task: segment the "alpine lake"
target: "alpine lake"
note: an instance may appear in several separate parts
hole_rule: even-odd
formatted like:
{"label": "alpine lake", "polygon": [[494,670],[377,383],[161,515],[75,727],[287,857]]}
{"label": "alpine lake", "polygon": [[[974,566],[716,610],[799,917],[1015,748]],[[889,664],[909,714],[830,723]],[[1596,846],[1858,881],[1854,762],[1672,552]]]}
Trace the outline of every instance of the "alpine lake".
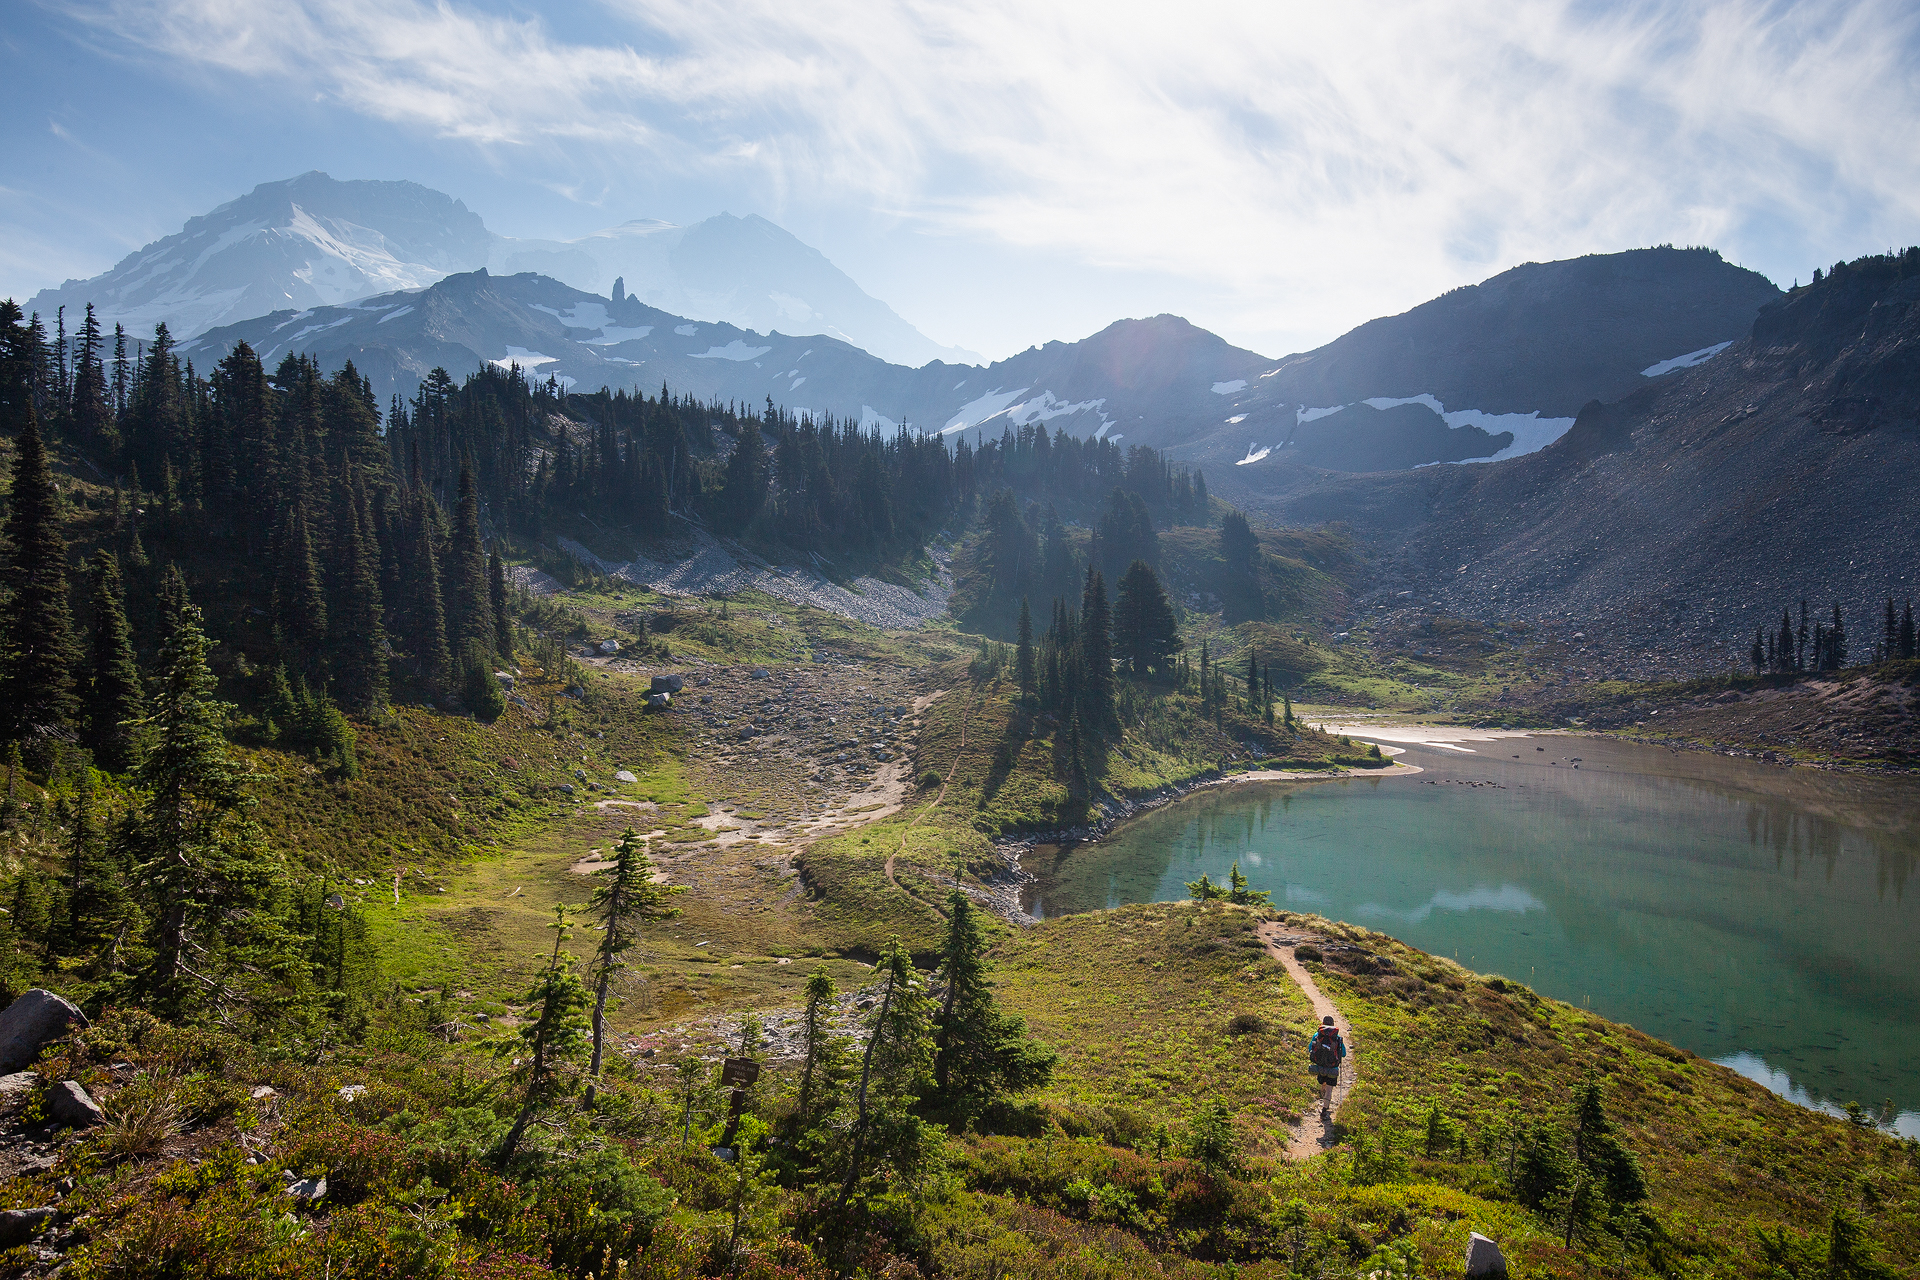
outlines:
{"label": "alpine lake", "polygon": [[[1021,862],[1034,875],[1023,904],[1037,917],[1182,897],[1202,873],[1224,882],[1233,862],[1275,905],[1358,924],[1633,1026],[1740,1072],[1801,1104],[1833,1111],[1854,1100],[1910,1137],[1920,1134],[1920,780],[1791,767],[1608,739],[1552,734],[1446,738],[1437,733],[1425,744],[1406,741],[1398,760],[1421,773],[1214,785],[1128,821],[1096,842],[1030,849]],[[1376,736],[1356,727],[1352,736],[1388,746],[1419,733]]]}

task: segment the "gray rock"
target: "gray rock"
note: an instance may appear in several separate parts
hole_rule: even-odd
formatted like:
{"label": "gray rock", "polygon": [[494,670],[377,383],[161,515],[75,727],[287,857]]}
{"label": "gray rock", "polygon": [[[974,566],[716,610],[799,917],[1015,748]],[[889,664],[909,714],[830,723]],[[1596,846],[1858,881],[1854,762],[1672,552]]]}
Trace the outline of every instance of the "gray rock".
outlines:
{"label": "gray rock", "polygon": [[321,1200],[327,1194],[327,1183],[324,1175],[303,1179],[293,1179],[290,1170],[282,1176],[289,1179],[285,1193],[294,1198],[311,1202]]}
{"label": "gray rock", "polygon": [[56,1211],[51,1205],[35,1208],[0,1211],[0,1249],[10,1249],[27,1242],[51,1220]]}
{"label": "gray rock", "polygon": [[89,1021],[74,1004],[53,993],[38,988],[28,990],[0,1013],[0,1074],[14,1072],[31,1065],[45,1044],[66,1034],[71,1028],[85,1028]]}
{"label": "gray rock", "polygon": [[87,1092],[76,1080],[65,1080],[57,1083],[48,1090],[46,1097],[46,1113],[55,1123],[74,1129],[84,1129],[105,1121],[104,1114]]}
{"label": "gray rock", "polygon": [[1470,1236],[1466,1258],[1466,1277],[1506,1277],[1507,1266],[1497,1243],[1475,1231]]}

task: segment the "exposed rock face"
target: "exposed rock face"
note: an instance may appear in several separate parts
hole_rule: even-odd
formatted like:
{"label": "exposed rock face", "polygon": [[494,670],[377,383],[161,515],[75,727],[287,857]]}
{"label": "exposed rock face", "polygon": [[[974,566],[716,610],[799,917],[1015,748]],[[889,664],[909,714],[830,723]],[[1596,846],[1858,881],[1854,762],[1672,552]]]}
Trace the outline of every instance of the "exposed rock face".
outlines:
{"label": "exposed rock face", "polygon": [[1476,1232],[1470,1235],[1466,1263],[1466,1276],[1471,1277],[1505,1277],[1508,1271],[1503,1256],[1496,1243]]}
{"label": "exposed rock face", "polygon": [[84,1028],[89,1022],[76,1005],[53,993],[37,988],[26,992],[0,1013],[0,1074],[18,1071],[30,1065],[37,1057],[45,1044],[64,1035],[72,1028]]}
{"label": "exposed rock face", "polygon": [[1368,604],[1390,610],[1401,591],[1445,614],[1484,621],[1522,619],[1584,632],[1583,677],[1636,679],[1745,666],[1755,627],[1778,625],[1781,609],[1806,598],[1817,611],[1839,600],[1858,659],[1872,648],[1885,595],[1912,596],[1911,566],[1920,551],[1920,492],[1909,481],[1920,466],[1920,249],[1862,261],[1767,305],[1746,335],[1707,362],[1640,380],[1646,385],[1608,403],[1588,402],[1564,437],[1533,454],[1485,466],[1439,466],[1389,474],[1325,476],[1290,494],[1264,499],[1241,478],[1233,494],[1291,525],[1342,520],[1377,552],[1380,575]]}
{"label": "exposed rock face", "polygon": [[0,1211],[0,1249],[9,1249],[28,1242],[54,1215],[55,1208],[48,1206]]}
{"label": "exposed rock face", "polygon": [[46,1102],[47,1114],[55,1123],[74,1129],[84,1129],[103,1122],[106,1117],[82,1085],[73,1080],[60,1081],[48,1091]]}

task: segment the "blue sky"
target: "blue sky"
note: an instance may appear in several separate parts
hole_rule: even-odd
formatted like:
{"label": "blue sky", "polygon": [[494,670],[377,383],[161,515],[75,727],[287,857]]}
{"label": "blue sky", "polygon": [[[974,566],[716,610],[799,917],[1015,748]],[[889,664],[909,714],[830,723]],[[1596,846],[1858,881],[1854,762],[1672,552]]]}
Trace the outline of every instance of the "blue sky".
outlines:
{"label": "blue sky", "polygon": [[1034,343],[1085,336],[1115,318],[1172,311],[1269,356],[1313,347],[1355,325],[1520,263],[1659,243],[1708,244],[1785,285],[1836,259],[1920,241],[1920,5],[1905,3],[1496,4],[1467,0],[1364,4],[813,3],[802,0],[580,0],[566,5],[400,0],[11,0],[0,49],[15,124],[0,143],[0,295],[23,297],[70,276],[83,277],[257,184],[320,168],[339,178],[410,178],[458,197],[504,235],[571,236],[640,216],[690,222],[720,211],[763,214],[809,242],[936,340],[1001,356]]}

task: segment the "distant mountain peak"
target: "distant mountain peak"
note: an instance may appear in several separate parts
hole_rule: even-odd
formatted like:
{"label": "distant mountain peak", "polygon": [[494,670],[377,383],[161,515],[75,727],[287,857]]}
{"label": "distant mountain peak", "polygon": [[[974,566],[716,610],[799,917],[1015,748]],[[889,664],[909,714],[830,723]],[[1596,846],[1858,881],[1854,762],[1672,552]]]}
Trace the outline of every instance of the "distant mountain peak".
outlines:
{"label": "distant mountain peak", "polygon": [[27,307],[49,317],[62,306],[77,313],[92,301],[104,321],[143,335],[162,320],[181,338],[279,310],[343,304],[401,289],[420,289],[448,276],[487,266],[506,276],[531,270],[593,293],[608,294],[619,277],[627,294],[679,316],[749,329],[830,336],[904,365],[979,359],[973,353],[935,343],[841,272],[822,254],[764,216],[726,213],[687,226],[641,217],[571,240],[517,240],[495,236],[463,202],[408,180],[339,180],[318,169],[263,184],[187,221],[181,231],[145,246],[99,276],[41,291]]}

